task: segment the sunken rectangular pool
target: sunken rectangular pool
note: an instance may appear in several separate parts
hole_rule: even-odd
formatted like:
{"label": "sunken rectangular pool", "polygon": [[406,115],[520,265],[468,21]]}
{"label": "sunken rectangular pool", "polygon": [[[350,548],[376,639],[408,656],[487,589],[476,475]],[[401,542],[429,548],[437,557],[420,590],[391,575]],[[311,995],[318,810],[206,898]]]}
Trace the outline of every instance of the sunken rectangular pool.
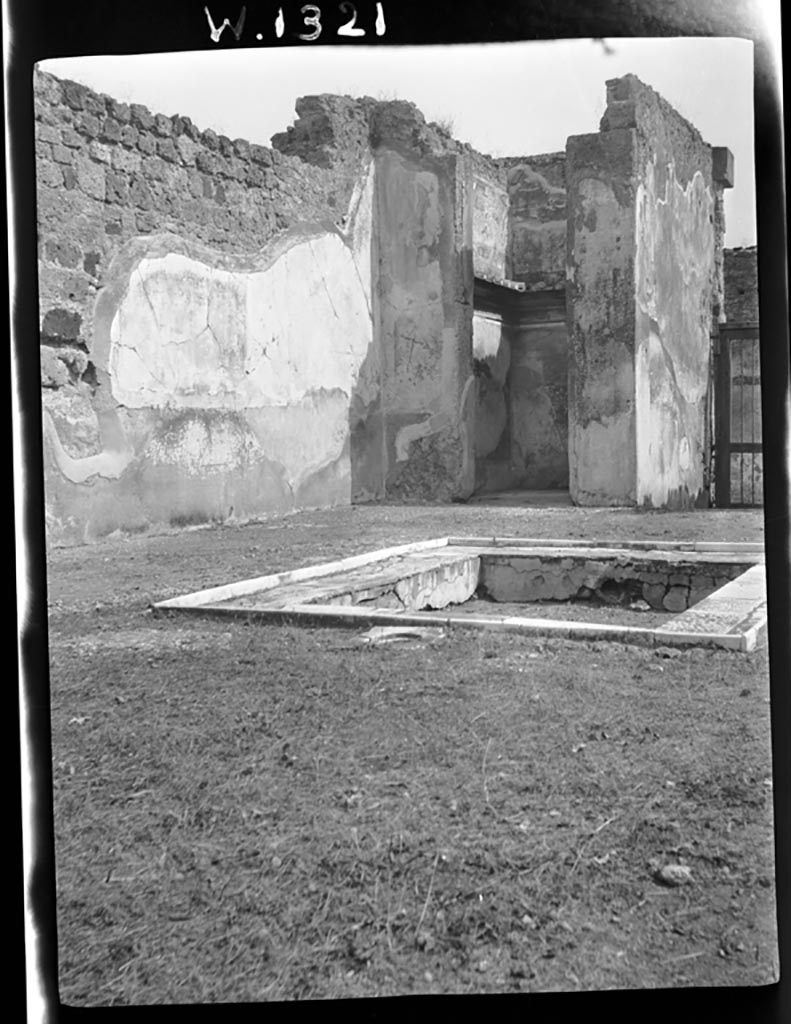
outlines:
{"label": "sunken rectangular pool", "polygon": [[508,630],[536,635],[657,645],[693,645],[752,651],[765,635],[767,616],[763,546],[757,544],[626,542],[500,538],[446,537],[383,549],[336,561],[226,584],[153,604],[155,613],[232,616],[328,626],[433,625],[469,629]]}

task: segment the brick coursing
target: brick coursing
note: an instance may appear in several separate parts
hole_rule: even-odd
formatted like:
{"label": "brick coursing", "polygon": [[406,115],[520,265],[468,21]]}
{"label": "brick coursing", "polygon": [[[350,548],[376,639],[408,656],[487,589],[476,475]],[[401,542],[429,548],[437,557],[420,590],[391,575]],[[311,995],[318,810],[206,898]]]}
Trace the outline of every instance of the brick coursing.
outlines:
{"label": "brick coursing", "polygon": [[[64,345],[90,354],[94,303],[113,257],[134,236],[168,232],[227,253],[254,253],[295,221],[339,221],[345,215],[362,163],[379,142],[402,143],[433,155],[466,155],[474,172],[506,184],[508,167],[452,138],[445,127],[429,123],[412,103],[326,95],[298,99],[296,124],[273,137],[271,147],[201,129],[184,115],[165,116],[136,103],[127,104],[76,83],[37,71],[34,80],[41,343],[77,365]],[[46,386],[63,375],[49,373]]]}
{"label": "brick coursing", "polygon": [[755,246],[742,248],[726,249],[724,255],[725,293],[725,310],[728,324],[736,326],[758,325],[759,319],[757,250]]}
{"label": "brick coursing", "polygon": [[[113,257],[131,237],[167,231],[227,253],[255,252],[296,220],[335,221],[346,212],[367,138],[367,125],[360,118],[357,143],[324,166],[241,139],[232,140],[209,129],[202,131],[187,117],[154,113],[139,104],[125,104],[74,82],[35,72],[35,117],[41,344],[58,347],[56,355],[76,361],[63,346],[90,353],[94,301]],[[47,387],[65,379],[62,374],[45,373]]]}

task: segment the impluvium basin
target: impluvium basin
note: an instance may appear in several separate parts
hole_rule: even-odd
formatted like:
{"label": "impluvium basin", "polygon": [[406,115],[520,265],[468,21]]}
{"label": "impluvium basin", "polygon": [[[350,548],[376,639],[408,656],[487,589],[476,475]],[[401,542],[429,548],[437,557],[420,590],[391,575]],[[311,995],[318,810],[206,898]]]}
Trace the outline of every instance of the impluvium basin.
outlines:
{"label": "impluvium basin", "polygon": [[153,604],[158,614],[186,613],[341,626],[429,625],[471,629],[510,630],[537,635],[659,645],[695,645],[746,651],[754,649],[765,633],[767,618],[764,555],[760,544],[622,542],[509,538],[444,537],[370,552],[350,558],[223,585]]}

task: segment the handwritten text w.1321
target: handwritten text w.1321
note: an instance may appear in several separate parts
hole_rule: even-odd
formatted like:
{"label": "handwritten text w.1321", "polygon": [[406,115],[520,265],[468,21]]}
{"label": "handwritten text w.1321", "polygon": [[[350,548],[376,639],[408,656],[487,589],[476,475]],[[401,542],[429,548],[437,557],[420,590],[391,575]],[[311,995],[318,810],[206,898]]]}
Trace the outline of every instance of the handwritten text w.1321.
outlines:
{"label": "handwritten text w.1321", "polygon": [[[358,7],[349,0],[343,0],[337,5],[325,4],[323,8],[315,4],[306,4],[300,7],[298,12],[278,7],[275,17],[269,17],[268,31],[257,30],[253,33],[256,41],[274,38],[281,39],[288,35],[306,42],[315,42],[325,31],[338,37],[359,38],[372,34],[381,37],[386,31],[383,3],[379,2],[365,7],[372,8],[361,15],[358,25]],[[242,6],[234,24],[226,16],[218,23],[208,7],[204,6],[204,11],[208,22],[211,41],[219,43],[226,28],[230,30],[230,37],[240,42],[247,26],[249,31],[247,6]],[[372,20],[373,24],[366,24]]]}

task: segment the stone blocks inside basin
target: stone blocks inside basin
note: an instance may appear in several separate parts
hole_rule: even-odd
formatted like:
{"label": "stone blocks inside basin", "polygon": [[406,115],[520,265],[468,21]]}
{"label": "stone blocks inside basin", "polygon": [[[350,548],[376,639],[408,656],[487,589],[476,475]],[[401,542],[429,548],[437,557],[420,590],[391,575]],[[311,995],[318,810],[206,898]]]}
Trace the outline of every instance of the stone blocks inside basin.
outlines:
{"label": "stone blocks inside basin", "polygon": [[760,545],[700,543],[604,542],[461,537],[428,540],[372,552],[337,561],[224,585],[152,605],[156,613],[185,612],[335,626],[443,624],[447,627],[504,630],[569,639],[599,639],[653,645],[705,646],[751,651],[765,632],[767,619],[764,556]]}
{"label": "stone blocks inside basin", "polygon": [[520,603],[550,601],[588,601],[592,603],[642,605],[653,610],[679,613],[693,606],[744,571],[744,566],[724,563],[679,562],[656,558],[638,560],[621,557],[604,559],[545,556],[527,556],[523,554],[500,554],[488,553],[482,560],[478,591],[480,596],[495,602]]}

